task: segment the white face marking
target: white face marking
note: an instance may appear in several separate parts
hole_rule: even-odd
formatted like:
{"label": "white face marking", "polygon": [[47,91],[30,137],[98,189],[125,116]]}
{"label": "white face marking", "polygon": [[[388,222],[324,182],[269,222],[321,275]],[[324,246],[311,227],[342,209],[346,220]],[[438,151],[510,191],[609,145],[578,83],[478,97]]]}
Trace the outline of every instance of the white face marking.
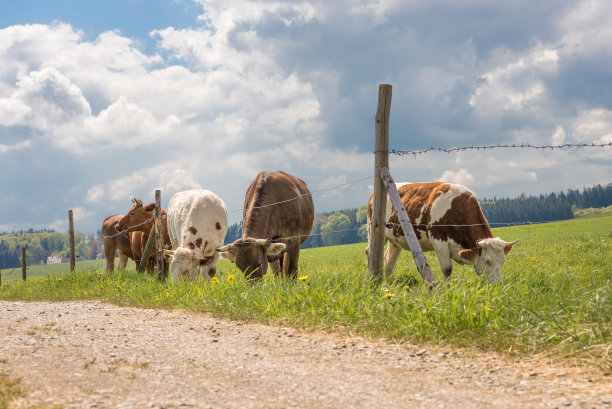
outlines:
{"label": "white face marking", "polygon": [[432,224],[437,222],[442,219],[447,212],[451,209],[453,199],[469,191],[464,187],[460,185],[450,184],[450,188],[447,192],[439,194],[434,200],[432,204],[430,215],[430,223]]}
{"label": "white face marking", "polygon": [[482,253],[474,259],[474,267],[477,273],[483,277],[483,280],[488,279],[492,284],[501,278],[503,265],[506,259],[506,255],[504,249],[504,242],[498,238],[493,239],[487,239],[486,244],[482,245]]}

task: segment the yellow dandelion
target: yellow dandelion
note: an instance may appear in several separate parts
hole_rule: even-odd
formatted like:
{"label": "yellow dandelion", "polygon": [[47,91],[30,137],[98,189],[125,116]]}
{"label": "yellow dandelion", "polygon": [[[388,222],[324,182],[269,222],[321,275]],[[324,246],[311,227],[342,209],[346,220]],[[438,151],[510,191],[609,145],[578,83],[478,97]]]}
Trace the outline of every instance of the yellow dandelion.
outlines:
{"label": "yellow dandelion", "polygon": [[58,277],[58,281],[61,282],[62,280],[61,276],[59,279]]}
{"label": "yellow dandelion", "polygon": [[214,284],[218,284],[219,282],[218,278],[214,277],[213,278],[212,276],[211,281]]}
{"label": "yellow dandelion", "polygon": [[395,295],[395,294],[387,292],[387,293],[384,294],[386,298],[390,299],[394,297]]}
{"label": "yellow dandelion", "polygon": [[235,281],[235,276],[233,275],[229,275],[231,276],[228,276],[227,280],[228,282],[232,282]]}
{"label": "yellow dandelion", "polygon": [[306,275],[298,277],[298,280],[301,281],[305,281],[309,278],[307,277],[309,276]]}
{"label": "yellow dandelion", "polygon": [[410,290],[409,289],[409,286],[407,285],[406,285],[402,288],[406,291]]}
{"label": "yellow dandelion", "polygon": [[386,287],[384,287],[383,286],[382,291],[386,293],[387,292],[390,290]]}

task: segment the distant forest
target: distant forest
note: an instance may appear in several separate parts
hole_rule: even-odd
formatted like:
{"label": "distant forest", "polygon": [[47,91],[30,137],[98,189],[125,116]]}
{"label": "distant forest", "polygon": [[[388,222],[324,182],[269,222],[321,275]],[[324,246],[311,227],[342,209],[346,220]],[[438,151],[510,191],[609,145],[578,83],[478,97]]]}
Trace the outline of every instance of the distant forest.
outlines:
{"label": "distant forest", "polygon": [[[612,205],[612,182],[604,186],[598,185],[578,190],[534,196],[521,195],[515,198],[482,198],[480,202],[486,218],[493,227],[497,224],[533,222],[541,222],[571,219],[579,209],[606,207]],[[15,268],[21,266],[21,248],[26,247],[27,264],[36,264],[45,263],[48,256],[69,257],[69,244],[68,233],[57,233],[52,230],[30,230],[0,234],[0,269]],[[362,242],[367,242],[366,213],[366,205],[359,208],[346,209],[334,212],[316,214],[311,235],[302,247],[307,248]],[[101,231],[89,234],[75,233],[75,251],[78,259],[91,259],[102,258],[103,250]],[[230,243],[242,236],[242,223],[230,225],[224,242]]]}

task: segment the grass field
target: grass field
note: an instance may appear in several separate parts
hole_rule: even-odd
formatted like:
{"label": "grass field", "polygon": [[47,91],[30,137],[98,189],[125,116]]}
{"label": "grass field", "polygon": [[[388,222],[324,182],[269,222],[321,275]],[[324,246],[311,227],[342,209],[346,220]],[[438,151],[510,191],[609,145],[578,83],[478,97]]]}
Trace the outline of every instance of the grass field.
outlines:
{"label": "grass field", "polygon": [[[159,308],[181,308],[227,318],[384,338],[400,343],[434,344],[496,351],[517,356],[539,354],[570,360],[581,365],[600,367],[605,373],[612,373],[612,213],[562,222],[495,229],[493,233],[508,241],[520,239],[508,257],[501,282],[493,285],[481,283],[472,267],[455,265],[451,285],[440,285],[431,293],[423,284],[409,253],[405,252],[398,262],[395,275],[381,284],[368,278],[365,263],[365,243],[301,251],[299,280],[287,281],[268,275],[258,283],[248,282],[232,265],[223,260],[219,263],[217,282],[163,283],[145,273],[140,275],[131,268],[124,272],[108,275],[102,270],[104,261],[78,263],[76,272],[68,274],[66,265],[32,267],[27,281],[3,279],[0,300],[53,300],[98,299],[122,305]],[[439,267],[432,252],[427,257],[436,277],[441,278]]]}

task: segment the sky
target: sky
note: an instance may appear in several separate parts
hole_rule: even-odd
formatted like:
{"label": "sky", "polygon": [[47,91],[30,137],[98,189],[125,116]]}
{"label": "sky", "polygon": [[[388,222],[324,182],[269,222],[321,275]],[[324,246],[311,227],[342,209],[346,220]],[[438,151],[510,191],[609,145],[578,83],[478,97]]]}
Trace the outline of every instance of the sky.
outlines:
{"label": "sky", "polygon": [[[280,169],[303,179],[312,192],[317,214],[366,204],[373,186],[375,117],[380,83],[393,85],[390,121],[390,148],[400,150],[522,143],[548,145],[612,142],[612,2],[605,0],[556,0],[497,2],[486,0],[309,0],[23,0],[0,3],[0,233],[35,228],[68,231],[68,209],[74,210],[75,231],[97,232],[106,216],[128,212],[132,197],[153,203],[155,189],[161,189],[164,209],[173,193],[194,188],[210,189],[225,201],[230,224],[241,221],[244,193],[259,171]],[[390,169],[396,181],[444,181],[464,184],[482,198],[545,194],[612,182],[612,148],[574,148],[559,150],[504,149],[427,154],[416,157],[390,156]]]}

